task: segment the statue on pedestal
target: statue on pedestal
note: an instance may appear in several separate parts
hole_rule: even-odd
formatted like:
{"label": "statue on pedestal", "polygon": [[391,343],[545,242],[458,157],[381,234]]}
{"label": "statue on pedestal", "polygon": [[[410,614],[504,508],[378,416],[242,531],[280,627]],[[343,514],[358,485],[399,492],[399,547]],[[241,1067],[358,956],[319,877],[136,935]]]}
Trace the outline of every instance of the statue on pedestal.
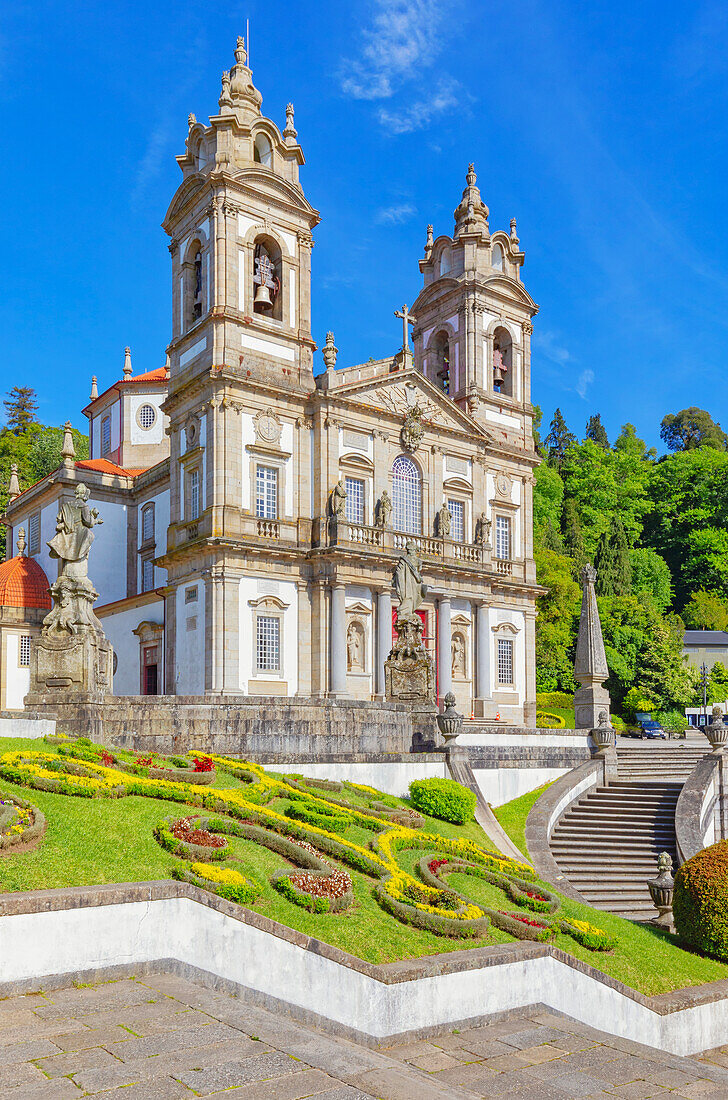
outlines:
{"label": "statue on pedestal", "polygon": [[419,555],[414,541],[408,541],[396,565],[393,576],[393,586],[399,601],[395,623],[397,639],[385,664],[385,693],[387,698],[423,703],[432,703],[434,696],[434,670],[432,660],[423,642],[423,620],[417,612],[422,605],[428,590],[423,580]]}
{"label": "statue on pedestal", "polygon": [[386,487],[382,492],[378,505],[376,520],[376,526],[383,529],[389,525],[389,521],[393,507],[391,499]]}

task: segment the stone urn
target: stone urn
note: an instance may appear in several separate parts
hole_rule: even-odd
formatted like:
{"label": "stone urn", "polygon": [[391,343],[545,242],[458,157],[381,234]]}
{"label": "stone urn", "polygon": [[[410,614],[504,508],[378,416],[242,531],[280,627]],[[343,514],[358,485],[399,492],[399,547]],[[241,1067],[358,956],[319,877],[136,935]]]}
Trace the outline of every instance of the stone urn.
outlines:
{"label": "stone urn", "polygon": [[658,911],[658,916],[652,920],[654,924],[670,932],[675,932],[672,909],[674,888],[674,880],[672,874],[672,859],[668,852],[662,852],[658,858],[658,874],[656,878],[647,882],[654,906]]}
{"label": "stone urn", "polygon": [[591,735],[595,744],[597,752],[611,747],[614,743],[614,728],[609,724],[607,712],[603,710],[599,713],[598,726],[591,730]]}
{"label": "stone urn", "polygon": [[705,734],[709,741],[714,752],[719,752],[723,750],[728,743],[728,726],[724,722],[722,710],[721,706],[714,706],[712,710],[712,721],[705,729]]}
{"label": "stone urn", "polygon": [[437,723],[445,743],[446,747],[454,743],[461,730],[463,720],[463,716],[455,710],[455,697],[453,693],[449,691],[444,698],[445,710],[443,713],[437,715]]}

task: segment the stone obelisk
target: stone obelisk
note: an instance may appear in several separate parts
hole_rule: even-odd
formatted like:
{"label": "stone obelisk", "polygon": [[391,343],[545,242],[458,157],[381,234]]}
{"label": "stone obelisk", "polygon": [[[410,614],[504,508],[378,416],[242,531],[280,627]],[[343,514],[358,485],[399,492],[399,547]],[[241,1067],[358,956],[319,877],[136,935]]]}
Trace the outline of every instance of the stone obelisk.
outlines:
{"label": "stone obelisk", "polygon": [[579,729],[592,729],[609,724],[610,698],[608,690],[603,686],[609,675],[594,585],[597,574],[593,566],[588,563],[582,568],[580,576],[583,588],[581,611],[575,657],[574,676],[581,685],[574,695],[575,715],[575,726]]}

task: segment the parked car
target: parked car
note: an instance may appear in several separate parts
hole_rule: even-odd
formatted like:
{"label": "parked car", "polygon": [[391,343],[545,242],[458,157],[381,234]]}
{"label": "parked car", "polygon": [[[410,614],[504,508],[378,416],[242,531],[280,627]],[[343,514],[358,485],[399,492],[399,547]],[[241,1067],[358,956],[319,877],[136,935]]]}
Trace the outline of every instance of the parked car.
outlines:
{"label": "parked car", "polygon": [[658,721],[650,719],[648,720],[643,720],[638,723],[638,736],[643,739],[667,739],[667,734]]}

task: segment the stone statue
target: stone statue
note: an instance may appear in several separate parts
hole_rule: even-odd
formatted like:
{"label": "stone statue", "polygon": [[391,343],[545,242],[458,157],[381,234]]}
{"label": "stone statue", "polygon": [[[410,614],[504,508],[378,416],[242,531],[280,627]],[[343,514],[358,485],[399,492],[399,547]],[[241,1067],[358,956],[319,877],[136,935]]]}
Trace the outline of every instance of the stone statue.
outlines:
{"label": "stone statue", "polygon": [[350,623],[347,633],[347,648],[348,666],[350,670],[356,669],[361,667],[361,641],[359,631],[354,623]]}
{"label": "stone statue", "polygon": [[464,675],[465,671],[465,649],[463,639],[460,633],[455,633],[452,638],[451,646],[452,662],[452,672]]}
{"label": "stone statue", "polygon": [[384,528],[388,526],[393,506],[387,489],[383,489],[378,505],[376,523],[379,528]]}
{"label": "stone statue", "polygon": [[440,537],[449,537],[451,533],[451,526],[452,516],[446,501],[442,506],[438,513],[438,533]]}
{"label": "stone statue", "polygon": [[331,491],[330,501],[331,515],[334,517],[343,517],[345,513],[345,505],[347,494],[343,483],[340,479]]}
{"label": "stone statue", "polygon": [[69,577],[75,580],[88,579],[88,556],[94,539],[93,526],[103,523],[97,509],[88,507],[89,489],[81,482],[76,488],[74,500],[62,504],[57,517],[56,534],[47,544],[50,549],[50,556],[61,560],[61,577]]}
{"label": "stone statue", "polygon": [[477,521],[476,534],[477,541],[484,547],[488,547],[490,543],[491,521],[483,510],[480,515]]}
{"label": "stone statue", "polygon": [[405,552],[399,559],[395,568],[393,579],[393,586],[399,601],[397,619],[411,619],[422,604],[427,592],[427,586],[423,583],[420,559],[414,542],[408,540],[405,547]]}

